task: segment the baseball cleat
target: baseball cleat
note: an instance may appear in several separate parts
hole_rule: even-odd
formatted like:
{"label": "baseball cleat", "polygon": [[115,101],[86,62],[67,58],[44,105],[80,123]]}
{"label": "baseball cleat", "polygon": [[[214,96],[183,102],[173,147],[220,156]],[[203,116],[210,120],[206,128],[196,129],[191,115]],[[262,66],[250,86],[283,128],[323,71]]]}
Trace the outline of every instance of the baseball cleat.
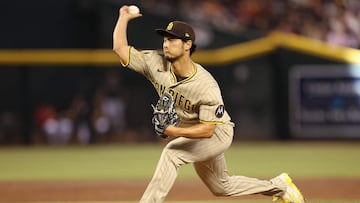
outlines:
{"label": "baseball cleat", "polygon": [[286,190],[282,196],[275,196],[273,197],[273,201],[280,200],[280,202],[285,203],[305,203],[305,200],[299,189],[297,187],[293,182],[290,176],[286,173],[283,173],[279,175],[278,178],[286,184]]}

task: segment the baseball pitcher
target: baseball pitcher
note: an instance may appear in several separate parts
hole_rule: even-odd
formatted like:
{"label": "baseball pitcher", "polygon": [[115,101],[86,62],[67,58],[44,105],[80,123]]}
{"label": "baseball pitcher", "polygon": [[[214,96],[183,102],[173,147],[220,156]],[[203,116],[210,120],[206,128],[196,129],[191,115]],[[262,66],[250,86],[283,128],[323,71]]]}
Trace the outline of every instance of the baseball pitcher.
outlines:
{"label": "baseball pitcher", "polygon": [[233,138],[233,124],[224,104],[218,83],[206,69],[192,60],[190,55],[196,50],[195,39],[195,34],[191,26],[185,22],[177,21],[170,22],[165,29],[157,29],[156,32],[163,37],[162,51],[150,50],[140,51],[128,44],[126,31],[129,21],[142,16],[143,14],[129,11],[129,6],[123,5],[119,11],[119,17],[113,33],[113,49],[120,59],[121,65],[143,75],[152,83],[160,98],[157,104],[153,106],[154,116],[152,120],[156,134],[163,138],[174,137],[164,148],[152,178],[140,201],[144,203],[158,203],[163,202],[176,179],[180,167],[185,164],[192,164],[200,178],[215,196],[236,196],[254,194],[261,194],[274,197],[274,200],[279,200],[286,203],[305,203],[304,198],[289,176],[285,172],[270,180],[263,180],[242,176],[230,176],[227,169],[224,153],[231,145]]}

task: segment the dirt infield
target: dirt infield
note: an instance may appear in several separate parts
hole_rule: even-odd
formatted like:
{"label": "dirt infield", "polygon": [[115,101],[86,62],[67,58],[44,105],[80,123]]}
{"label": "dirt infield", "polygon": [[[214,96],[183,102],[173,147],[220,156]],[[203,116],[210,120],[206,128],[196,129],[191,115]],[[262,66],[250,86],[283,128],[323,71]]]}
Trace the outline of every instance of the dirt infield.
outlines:
{"label": "dirt infield", "polygon": [[[118,181],[38,181],[16,182],[0,182],[0,202],[15,202],[38,201],[128,201],[135,201],[140,198],[147,184],[147,181],[123,181]],[[308,200],[315,199],[337,199],[360,200],[360,179],[302,179],[300,180],[295,180]],[[199,180],[177,180],[167,199],[168,200],[195,200],[222,199],[213,196]],[[233,199],[267,198],[259,195],[254,196],[247,196],[232,198]]]}

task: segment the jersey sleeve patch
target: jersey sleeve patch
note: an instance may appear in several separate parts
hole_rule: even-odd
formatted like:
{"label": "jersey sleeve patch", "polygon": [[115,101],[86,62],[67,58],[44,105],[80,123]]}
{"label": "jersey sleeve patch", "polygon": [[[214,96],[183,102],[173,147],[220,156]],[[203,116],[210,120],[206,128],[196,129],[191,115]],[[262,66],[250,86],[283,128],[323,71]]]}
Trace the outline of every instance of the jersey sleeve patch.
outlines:
{"label": "jersey sleeve patch", "polygon": [[225,108],[224,105],[220,105],[216,108],[215,112],[215,116],[218,118],[224,117],[223,116],[225,112]]}

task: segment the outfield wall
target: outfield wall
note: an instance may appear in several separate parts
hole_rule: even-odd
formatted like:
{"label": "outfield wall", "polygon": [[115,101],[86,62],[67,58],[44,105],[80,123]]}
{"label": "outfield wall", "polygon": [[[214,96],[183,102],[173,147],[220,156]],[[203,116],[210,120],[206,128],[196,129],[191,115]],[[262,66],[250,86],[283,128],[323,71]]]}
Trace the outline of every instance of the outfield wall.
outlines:
{"label": "outfield wall", "polygon": [[[193,57],[194,61],[203,64],[214,76],[218,80],[221,87],[227,108],[236,124],[236,139],[272,139],[297,137],[298,138],[308,138],[319,137],[316,133],[304,133],[304,131],[295,131],[290,128],[293,122],[292,107],[289,103],[290,97],[289,71],[298,65],[313,66],[320,65],[326,73],[328,66],[341,65],[337,67],[346,69],[350,64],[360,64],[360,55],[358,50],[332,46],[321,42],[297,36],[279,33],[272,33],[266,37],[217,49],[207,50],[198,50]],[[33,49],[0,50],[1,80],[0,94],[4,95],[0,107],[2,118],[6,118],[5,112],[12,112],[19,121],[16,125],[20,126],[16,132],[10,132],[17,135],[20,142],[31,143],[34,130],[34,112],[37,106],[42,103],[50,103],[60,110],[67,109],[79,94],[85,96],[91,106],[94,101],[94,94],[96,90],[102,83],[107,72],[112,71],[120,76],[121,84],[121,91],[126,94],[127,106],[127,124],[129,129],[143,129],[135,134],[151,134],[151,127],[150,122],[151,112],[149,106],[156,100],[156,96],[149,82],[142,77],[127,70],[120,69],[118,59],[112,51],[107,49]],[[12,138],[5,138],[7,132],[3,132],[2,140],[11,142]],[[342,137],[343,135],[322,136],[321,137]],[[154,139],[140,138],[140,140],[156,140]],[[356,89],[356,83],[351,84]],[[358,108],[353,105],[348,108]],[[358,96],[353,92],[356,100]],[[358,137],[353,135],[344,137]],[[134,115],[143,115],[141,118]],[[340,123],[331,123],[337,125]],[[353,125],[358,123],[349,123]],[[6,129],[5,125],[2,129]]]}

